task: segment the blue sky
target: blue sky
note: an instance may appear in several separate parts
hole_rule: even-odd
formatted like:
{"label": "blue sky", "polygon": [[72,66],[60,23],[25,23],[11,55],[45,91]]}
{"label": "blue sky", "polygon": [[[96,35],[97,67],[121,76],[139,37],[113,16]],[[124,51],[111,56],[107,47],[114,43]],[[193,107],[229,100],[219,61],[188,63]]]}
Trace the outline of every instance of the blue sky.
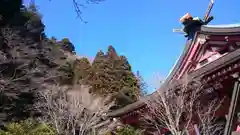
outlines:
{"label": "blue sky", "polygon": [[[203,16],[208,5],[209,0],[177,0],[173,1],[169,0],[107,0],[101,4],[93,5],[88,5],[83,11],[83,18],[89,23],[85,24],[78,19],[76,17],[71,0],[35,0],[39,8],[40,12],[43,16],[43,20],[46,26],[46,32],[49,37],[53,36],[59,39],[66,37],[70,39],[75,46],[78,54],[83,56],[94,57],[97,51],[101,49],[105,51],[108,45],[113,45],[119,54],[124,55],[127,57],[134,71],[139,70],[146,82],[150,85],[149,92],[153,92],[153,87],[157,87],[157,79],[166,77],[184,47],[185,39],[182,34],[173,33],[171,29],[175,28],[182,27],[178,20],[183,15],[187,12],[189,12],[194,16],[204,17]],[[240,23],[240,11],[237,7],[239,8],[240,2],[239,0],[216,0],[212,13],[216,17],[212,24],[219,24]]]}

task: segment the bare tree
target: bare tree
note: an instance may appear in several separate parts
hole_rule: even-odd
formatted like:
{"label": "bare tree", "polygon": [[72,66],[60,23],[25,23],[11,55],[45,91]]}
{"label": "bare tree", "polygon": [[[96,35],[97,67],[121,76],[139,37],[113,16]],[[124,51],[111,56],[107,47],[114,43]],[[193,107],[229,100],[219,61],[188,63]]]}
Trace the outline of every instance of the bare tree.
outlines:
{"label": "bare tree", "polygon": [[[77,15],[77,18],[78,16],[81,20],[82,21],[86,23],[83,19],[82,16],[82,9],[86,7],[87,4],[100,4],[98,3],[102,2],[106,0],[72,0],[73,6],[75,11]],[[30,3],[35,3],[35,0],[30,0]],[[52,0],[48,0],[50,1]]]}
{"label": "bare tree", "polygon": [[72,0],[75,12],[76,12],[78,17],[83,21],[82,16],[81,18],[82,12],[82,8],[84,8],[86,4],[99,4],[99,2],[105,1],[103,0],[83,0],[81,3],[80,0]]}
{"label": "bare tree", "polygon": [[[169,130],[172,134],[177,135],[184,135],[190,130],[194,130],[192,126],[195,120],[200,121],[199,125],[202,129],[200,131],[201,133],[212,133],[214,129],[216,132],[220,130],[220,126],[214,123],[214,114],[216,110],[220,107],[214,99],[214,101],[210,101],[204,111],[199,108],[202,107],[202,98],[205,92],[203,89],[204,88],[202,84],[196,82],[188,81],[188,78],[183,80],[179,81],[171,86],[169,86],[163,90],[156,92],[151,98],[151,99],[146,102],[148,109],[149,113],[144,113],[143,118],[147,125],[151,125],[157,132],[161,133],[161,129],[165,128]],[[198,111],[196,114],[195,110],[198,106]],[[208,135],[210,134],[203,134]]]}
{"label": "bare tree", "polygon": [[199,130],[199,133],[202,135],[221,135],[223,133],[225,124],[224,121],[216,121],[218,120],[215,116],[216,113],[219,109],[224,101],[225,98],[221,99],[217,98],[215,98],[203,106],[203,104],[199,103],[198,102],[197,106],[196,110],[195,110],[199,120],[198,126]]}
{"label": "bare tree", "polygon": [[100,124],[106,119],[106,114],[109,110],[109,109],[113,104],[113,102],[110,102],[109,97],[100,97],[93,95],[89,93],[89,87],[81,85],[77,85],[70,89],[62,86],[55,85],[53,86],[47,87],[47,89],[39,93],[38,92],[39,101],[36,105],[37,110],[44,116],[42,120],[51,124],[56,128],[58,134],[66,134],[79,135],[94,134],[98,132],[103,129],[106,129],[107,125],[112,125],[108,123],[104,124]]}
{"label": "bare tree", "polygon": [[[144,117],[149,124],[154,125],[154,127],[159,131],[157,132],[161,132],[161,130],[159,129],[165,128],[169,129],[172,134],[177,135],[181,135],[185,134],[190,127],[191,119],[192,121],[193,111],[193,105],[197,98],[199,90],[191,91],[188,89],[190,88],[188,84],[183,84],[182,86],[177,89],[172,89],[162,92],[159,91],[155,93],[152,97],[147,103],[149,111],[145,117]],[[184,123],[182,122],[184,119]]]}

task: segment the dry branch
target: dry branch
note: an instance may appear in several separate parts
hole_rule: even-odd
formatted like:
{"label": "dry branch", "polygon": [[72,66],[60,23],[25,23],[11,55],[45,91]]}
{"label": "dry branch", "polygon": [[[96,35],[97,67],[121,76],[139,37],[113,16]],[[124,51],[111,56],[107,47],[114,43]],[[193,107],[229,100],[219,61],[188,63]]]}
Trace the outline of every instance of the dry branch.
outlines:
{"label": "dry branch", "polygon": [[70,89],[66,87],[56,85],[47,88],[47,89],[39,93],[38,92],[39,101],[36,105],[36,107],[40,113],[44,116],[42,120],[46,121],[54,126],[59,134],[66,134],[79,135],[94,134],[98,132],[105,127],[106,130],[107,125],[101,126],[100,130],[97,126],[98,125],[105,120],[106,113],[113,104],[109,99],[111,98],[105,97],[106,98],[96,96],[89,93],[89,88],[85,86],[81,85],[77,85]]}
{"label": "dry branch", "polygon": [[[216,111],[220,107],[219,103],[219,99],[215,99],[208,102],[208,104],[205,108],[203,112],[202,105],[202,99],[206,93],[202,84],[198,82],[194,82],[190,81],[189,82],[187,78],[183,78],[185,79],[173,84],[182,84],[180,85],[169,86],[167,89],[156,92],[151,98],[151,99],[146,102],[149,111],[148,113],[144,113],[143,118],[146,124],[152,127],[161,134],[162,128],[168,129],[172,134],[177,135],[183,135],[187,133],[191,129],[197,116],[200,122],[199,122],[198,126],[201,127],[200,133],[204,135],[210,135],[206,133],[212,132],[210,133],[221,131],[221,125],[216,124],[214,115]],[[196,113],[196,107],[198,111]]]}
{"label": "dry branch", "polygon": [[224,130],[225,123],[221,121],[219,122],[215,116],[216,112],[221,106],[224,101],[225,98],[224,98],[221,100],[217,98],[216,98],[209,102],[208,103],[208,104],[203,107],[201,106],[204,106],[199,103],[197,106],[196,113],[199,119],[199,133],[202,135],[219,135],[223,133],[223,128]]}
{"label": "dry branch", "polygon": [[[87,4],[98,4],[103,1],[106,1],[104,0],[72,0],[73,6],[75,11],[77,15],[77,17],[79,17],[81,21],[84,21],[82,22],[87,23],[82,17],[82,9],[86,7]],[[35,0],[30,0],[30,3],[35,3]],[[53,0],[48,0],[51,1]],[[1,20],[1,15],[0,18]]]}

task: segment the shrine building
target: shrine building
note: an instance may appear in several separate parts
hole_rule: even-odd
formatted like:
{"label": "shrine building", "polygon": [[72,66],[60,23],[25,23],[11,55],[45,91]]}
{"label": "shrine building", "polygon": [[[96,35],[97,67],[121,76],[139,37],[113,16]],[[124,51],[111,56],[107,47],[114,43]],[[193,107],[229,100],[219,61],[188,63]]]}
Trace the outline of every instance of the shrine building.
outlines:
{"label": "shrine building", "polygon": [[[232,131],[236,130],[236,116],[237,112],[240,112],[240,105],[238,99],[239,95],[240,83],[240,30],[240,24],[231,24],[227,25],[206,25],[196,26],[193,36],[188,39],[185,46],[184,50],[166,79],[162,85],[159,90],[163,89],[169,84],[173,83],[173,80],[181,79],[182,76],[186,74],[194,79],[199,80],[204,83],[209,85],[211,87],[213,95],[218,96],[225,96],[226,98],[223,104],[217,114],[216,113],[217,117],[223,117],[228,116],[226,122],[224,133],[224,135],[230,135]],[[139,123],[139,112],[144,112],[147,108],[146,101],[152,97],[155,93],[142,98],[138,101],[122,108],[111,112],[107,115],[114,118],[120,119],[122,123],[131,125],[136,127]],[[197,135],[193,131],[190,135]]]}

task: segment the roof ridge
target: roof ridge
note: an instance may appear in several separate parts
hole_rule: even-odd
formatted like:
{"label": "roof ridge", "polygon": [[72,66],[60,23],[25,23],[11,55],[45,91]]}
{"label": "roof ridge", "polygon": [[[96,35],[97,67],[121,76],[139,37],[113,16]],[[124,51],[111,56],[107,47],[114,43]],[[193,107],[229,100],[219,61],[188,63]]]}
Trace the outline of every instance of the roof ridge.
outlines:
{"label": "roof ridge", "polygon": [[229,28],[236,27],[240,27],[240,23],[236,23],[232,24],[219,24],[205,25],[202,26],[206,27],[219,28]]}

